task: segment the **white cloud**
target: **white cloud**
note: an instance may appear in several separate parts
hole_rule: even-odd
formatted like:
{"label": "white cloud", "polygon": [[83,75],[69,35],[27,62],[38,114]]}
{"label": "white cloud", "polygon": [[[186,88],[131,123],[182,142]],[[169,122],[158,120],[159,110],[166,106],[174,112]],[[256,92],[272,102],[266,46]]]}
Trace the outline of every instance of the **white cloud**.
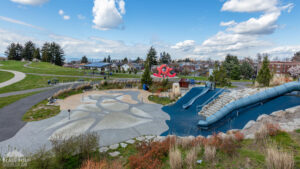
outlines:
{"label": "white cloud", "polygon": [[70,18],[70,16],[68,15],[64,15],[65,13],[61,8],[58,13],[60,15],[61,15],[64,20],[69,20]]}
{"label": "white cloud", "polygon": [[66,15],[64,15],[63,18],[65,20],[69,20],[70,18],[70,16]]}
{"label": "white cloud", "polygon": [[60,14],[58,15],[63,15],[64,13],[64,12],[61,8],[58,13]]}
{"label": "white cloud", "polygon": [[184,40],[186,41],[176,43],[173,47],[172,45],[171,48],[176,49],[178,49],[184,51],[188,51],[194,48],[195,44],[195,41],[193,40]]}
{"label": "white cloud", "polygon": [[242,12],[255,12],[268,11],[276,9],[277,3],[278,5],[278,0],[227,0],[223,5],[221,10],[223,11]]}
{"label": "white cloud", "polygon": [[225,54],[229,53],[238,52],[243,50],[247,50],[249,51],[263,46],[267,46],[271,44],[269,43],[258,39],[257,36],[244,35],[240,34],[234,34],[222,32],[220,32],[218,33],[212,37],[204,41],[201,45],[196,47],[194,51],[196,53],[194,54],[204,55],[208,55],[221,54],[225,56]]}
{"label": "white cloud", "polygon": [[262,51],[261,53],[267,53],[274,57],[280,57],[282,58],[287,57],[291,58],[294,54],[295,53],[299,51],[300,51],[300,45],[291,45],[287,46],[282,46],[276,47]]}
{"label": "white cloud", "polygon": [[[248,20],[243,22],[237,23],[232,27],[228,28],[228,31],[231,31],[235,33],[244,34],[270,34],[274,32],[279,26],[276,23],[280,15],[282,10],[286,10],[287,9],[289,13],[293,8],[293,4],[291,3],[284,6],[279,6],[279,1],[277,0],[229,0],[224,3],[222,7],[222,11],[241,12],[261,12],[265,13],[263,14],[258,18],[251,18]],[[222,25],[222,22],[221,24],[222,26],[226,26],[226,23]],[[228,26],[233,26],[229,24]]]}
{"label": "white cloud", "polygon": [[43,28],[30,24],[29,24],[25,22],[21,21],[6,17],[2,16],[0,16],[0,20],[1,20],[12,23],[21,25],[29,27],[40,30],[45,30]]}
{"label": "white cloud", "polygon": [[27,5],[40,5],[47,2],[49,0],[10,0],[13,2],[22,4]]}
{"label": "white cloud", "polygon": [[234,33],[247,34],[269,34],[273,33],[278,26],[276,23],[280,15],[280,12],[278,11],[276,12],[267,13],[263,15],[261,15],[258,19],[256,18],[251,18],[248,20],[244,22],[239,23],[235,26],[227,29],[230,31],[233,31]]}
{"label": "white cloud", "polygon": [[[125,2],[122,0],[94,0],[93,14],[94,16],[93,23],[95,24],[93,27],[100,30],[107,30],[111,29],[120,28],[120,26],[123,22],[123,17],[121,16],[125,14]],[[117,7],[118,4],[118,9]]]}
{"label": "white cloud", "polygon": [[78,14],[77,17],[79,20],[84,20],[86,17],[81,14]]}
{"label": "white cloud", "polygon": [[226,22],[222,22],[221,21],[220,26],[232,26],[238,24],[233,20],[231,21]]}

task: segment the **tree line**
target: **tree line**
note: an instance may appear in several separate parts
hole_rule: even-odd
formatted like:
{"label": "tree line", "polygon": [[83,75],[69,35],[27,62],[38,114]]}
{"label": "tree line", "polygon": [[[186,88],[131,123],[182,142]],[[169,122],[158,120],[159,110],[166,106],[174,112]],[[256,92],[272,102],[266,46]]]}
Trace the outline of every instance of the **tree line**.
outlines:
{"label": "tree line", "polygon": [[32,41],[28,41],[23,45],[19,43],[11,43],[7,48],[5,52],[5,54],[9,60],[23,60],[31,61],[34,59],[40,60],[44,62],[49,62],[59,66],[62,66],[64,62],[65,58],[64,57],[64,52],[60,45],[54,42],[50,43],[48,42],[44,43],[41,49],[37,47],[36,46]]}

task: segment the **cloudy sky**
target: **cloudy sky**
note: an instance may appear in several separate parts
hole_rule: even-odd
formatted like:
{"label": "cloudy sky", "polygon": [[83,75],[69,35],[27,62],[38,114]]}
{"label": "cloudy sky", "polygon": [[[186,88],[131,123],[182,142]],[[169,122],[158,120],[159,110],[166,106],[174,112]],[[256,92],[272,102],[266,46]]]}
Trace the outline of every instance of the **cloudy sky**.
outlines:
{"label": "cloudy sky", "polygon": [[128,57],[133,59],[139,56],[144,58],[148,50],[152,45],[160,52],[165,51],[170,53],[173,58],[188,58],[221,60],[228,53],[234,54],[241,58],[250,56],[255,57],[257,53],[268,53],[273,57],[283,58],[292,56],[296,51],[300,50],[300,6],[300,2],[293,0],[1,0],[0,5],[0,56],[4,54],[7,45],[12,42],[18,42],[23,43],[31,39],[40,47],[45,41],[55,41],[63,47],[67,58],[76,58],[85,55],[91,58],[102,58],[110,54],[114,58]]}

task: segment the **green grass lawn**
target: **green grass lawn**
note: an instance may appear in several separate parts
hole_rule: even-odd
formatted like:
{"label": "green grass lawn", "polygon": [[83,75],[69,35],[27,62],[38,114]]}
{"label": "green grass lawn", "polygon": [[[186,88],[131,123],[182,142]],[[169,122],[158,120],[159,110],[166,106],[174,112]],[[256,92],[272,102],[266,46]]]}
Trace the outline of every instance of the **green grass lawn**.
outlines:
{"label": "green grass lawn", "polygon": [[20,91],[30,89],[45,87],[48,87],[52,86],[47,84],[48,80],[55,78],[59,80],[59,82],[67,82],[76,81],[79,79],[83,79],[86,81],[94,80],[97,81],[100,79],[85,78],[67,77],[59,77],[45,76],[31,75],[27,75],[26,78],[21,81],[5,87],[1,88],[0,89],[0,93],[4,93],[16,91]]}
{"label": "green grass lawn", "polygon": [[50,63],[44,62],[32,62],[32,64],[28,66],[35,68],[30,68],[24,67],[24,63],[25,64],[28,62],[14,61],[11,60],[7,61],[0,61],[0,64],[4,65],[0,67],[3,69],[14,70],[26,73],[34,73],[47,74],[66,75],[76,75],[78,76],[85,75],[84,73],[85,71],[83,70],[71,68],[68,68],[54,65]]}
{"label": "green grass lawn", "polygon": [[41,92],[39,91],[40,92],[35,92],[24,94],[11,96],[5,97],[0,97],[0,108],[2,108],[17,101],[21,99],[32,95]]}
{"label": "green grass lawn", "polygon": [[148,98],[149,100],[155,103],[165,105],[172,103],[174,100],[170,100],[170,98],[166,97],[161,97],[154,95],[150,95]]}
{"label": "green grass lawn", "polygon": [[9,72],[1,71],[0,72],[0,83],[4,82],[14,77],[14,74]]}
{"label": "green grass lawn", "polygon": [[59,106],[47,105],[48,101],[46,100],[44,100],[39,103],[31,108],[28,112],[26,112],[22,118],[22,120],[27,122],[34,121],[42,120],[48,118],[52,117],[56,115],[60,112],[60,108]]}

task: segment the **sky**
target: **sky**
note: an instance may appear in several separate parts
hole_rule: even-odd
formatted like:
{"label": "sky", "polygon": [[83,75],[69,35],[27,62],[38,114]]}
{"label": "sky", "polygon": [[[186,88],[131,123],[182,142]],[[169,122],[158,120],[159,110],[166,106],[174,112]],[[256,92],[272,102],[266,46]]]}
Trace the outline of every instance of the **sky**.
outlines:
{"label": "sky", "polygon": [[256,57],[257,53],[268,53],[271,58],[284,59],[288,57],[292,57],[295,52],[300,51],[300,18],[300,2],[296,0],[1,0],[0,5],[0,56],[3,55],[8,45],[13,42],[24,43],[30,40],[40,47],[46,42],[58,42],[64,50],[66,59],[79,58],[85,55],[89,58],[100,59],[109,55],[114,59],[120,59],[126,57],[132,59],[139,57],[145,58],[148,50],[152,45],[159,53],[164,51],[170,53],[173,59],[181,59],[185,58],[223,60],[228,53],[236,55],[241,59],[245,57]]}

